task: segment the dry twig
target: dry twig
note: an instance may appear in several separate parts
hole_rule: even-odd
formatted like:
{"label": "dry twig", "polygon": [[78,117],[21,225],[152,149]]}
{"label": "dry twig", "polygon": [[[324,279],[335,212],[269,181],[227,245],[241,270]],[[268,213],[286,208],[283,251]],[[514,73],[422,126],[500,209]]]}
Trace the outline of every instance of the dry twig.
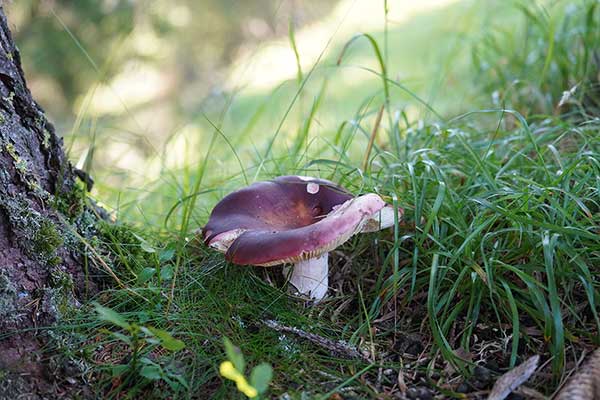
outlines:
{"label": "dry twig", "polygon": [[309,341],[341,357],[350,359],[354,358],[358,358],[371,363],[369,351],[362,351],[356,347],[342,340],[335,341],[312,333],[307,332],[295,327],[283,325],[274,320],[267,320],[263,323],[268,327],[278,332],[289,333],[293,334]]}

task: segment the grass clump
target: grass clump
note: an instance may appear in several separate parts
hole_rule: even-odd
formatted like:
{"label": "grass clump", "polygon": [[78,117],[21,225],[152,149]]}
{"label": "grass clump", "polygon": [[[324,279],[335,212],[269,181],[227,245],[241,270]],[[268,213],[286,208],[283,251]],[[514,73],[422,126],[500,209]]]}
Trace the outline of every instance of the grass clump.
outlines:
{"label": "grass clump", "polygon": [[488,33],[474,50],[474,64],[480,70],[478,80],[483,83],[484,90],[494,94],[498,106],[515,108],[524,116],[565,114],[583,120],[600,115],[600,55],[597,50],[600,39],[600,8],[596,1],[557,1],[550,4],[535,2],[518,2],[517,7],[523,17],[516,33],[512,26],[494,30]]}
{"label": "grass clump", "polygon": [[464,125],[471,117],[461,118],[445,129],[417,132],[405,160],[389,156],[398,167],[381,171],[378,181],[392,186],[389,190],[400,198],[400,205],[414,215],[415,232],[404,232],[402,248],[406,251],[408,265],[398,271],[394,280],[404,294],[402,302],[408,306],[415,293],[427,293],[427,317],[435,344],[448,359],[453,359],[457,348],[471,351],[485,343],[486,332],[477,328],[482,324],[508,327],[500,330],[509,346],[494,354],[487,354],[485,359],[495,358],[498,365],[513,366],[525,354],[543,351],[552,355],[553,372],[558,379],[565,366],[565,354],[568,346],[597,345],[600,326],[597,314],[597,284],[592,277],[598,272],[598,207],[594,178],[599,173],[598,164],[597,124],[575,129],[558,120],[523,126],[510,131],[475,132]]}

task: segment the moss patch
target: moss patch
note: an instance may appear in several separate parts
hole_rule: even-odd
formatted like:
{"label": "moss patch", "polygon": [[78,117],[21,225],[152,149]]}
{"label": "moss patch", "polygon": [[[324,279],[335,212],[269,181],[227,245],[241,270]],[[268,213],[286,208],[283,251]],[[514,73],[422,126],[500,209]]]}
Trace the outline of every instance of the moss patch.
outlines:
{"label": "moss patch", "polygon": [[20,247],[25,253],[38,260],[49,265],[58,265],[62,260],[57,255],[59,249],[64,243],[63,237],[65,233],[61,229],[58,224],[46,216],[44,216],[33,208],[28,200],[22,196],[15,199],[5,198],[0,198],[0,207],[6,210],[6,214],[9,217],[12,228],[16,235]]}
{"label": "moss patch", "polygon": [[82,214],[81,213],[85,210],[86,192],[81,184],[75,183],[71,190],[55,195],[52,200],[51,204],[55,210],[68,217],[71,222]]}
{"label": "moss patch", "polygon": [[58,265],[62,260],[56,254],[57,250],[63,243],[63,239],[56,226],[54,223],[48,220],[42,220],[38,228],[35,233],[33,240],[33,250],[40,255],[39,256],[45,260],[51,265]]}

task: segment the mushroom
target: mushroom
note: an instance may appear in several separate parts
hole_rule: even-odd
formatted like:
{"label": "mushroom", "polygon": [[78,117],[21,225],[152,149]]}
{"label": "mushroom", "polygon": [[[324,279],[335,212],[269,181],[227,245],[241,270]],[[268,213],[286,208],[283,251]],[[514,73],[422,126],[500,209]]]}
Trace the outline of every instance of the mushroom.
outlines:
{"label": "mushroom", "polygon": [[206,225],[202,231],[204,242],[210,247],[225,254],[227,260],[240,265],[270,266],[290,263],[295,264],[289,281],[300,294],[319,301],[326,296],[328,285],[328,253],[346,241],[356,233],[376,231],[393,225],[395,216],[393,207],[385,203],[377,194],[371,193],[355,197],[345,189],[327,180],[300,176],[282,176],[269,181],[258,182],[228,195],[215,206]]}

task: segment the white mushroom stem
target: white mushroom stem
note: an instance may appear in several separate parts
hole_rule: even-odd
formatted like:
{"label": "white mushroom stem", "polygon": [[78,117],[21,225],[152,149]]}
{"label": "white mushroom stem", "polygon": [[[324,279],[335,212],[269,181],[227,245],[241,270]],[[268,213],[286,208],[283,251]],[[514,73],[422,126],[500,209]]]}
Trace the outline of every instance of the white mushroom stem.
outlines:
{"label": "white mushroom stem", "polygon": [[297,290],[298,294],[306,296],[315,299],[316,303],[324,298],[328,289],[328,253],[325,253],[318,257],[295,263],[289,282]]}

